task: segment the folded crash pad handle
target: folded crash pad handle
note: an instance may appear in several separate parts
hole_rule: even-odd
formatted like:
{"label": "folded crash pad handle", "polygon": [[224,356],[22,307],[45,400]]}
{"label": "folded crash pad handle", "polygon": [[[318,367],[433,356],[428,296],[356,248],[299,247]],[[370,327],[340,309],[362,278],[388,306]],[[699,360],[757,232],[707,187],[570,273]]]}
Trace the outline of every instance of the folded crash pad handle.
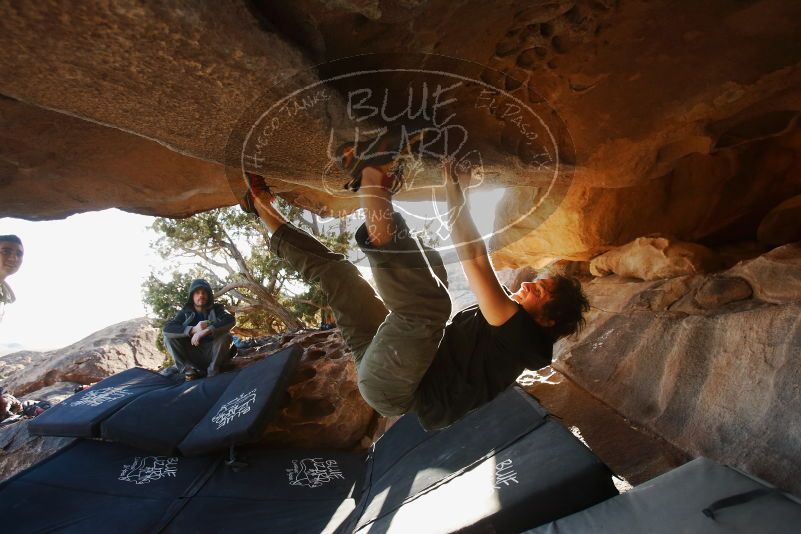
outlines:
{"label": "folded crash pad handle", "polygon": [[718,500],[702,510],[703,514],[707,517],[714,520],[716,511],[725,508],[739,505],[770,494],[779,493],[781,492],[774,488],[761,488],[738,494]]}
{"label": "folded crash pad handle", "polygon": [[229,454],[228,458],[225,462],[225,465],[230,468],[235,472],[237,472],[242,469],[248,466],[248,464],[237,457],[235,450],[235,445],[231,444],[229,448]]}

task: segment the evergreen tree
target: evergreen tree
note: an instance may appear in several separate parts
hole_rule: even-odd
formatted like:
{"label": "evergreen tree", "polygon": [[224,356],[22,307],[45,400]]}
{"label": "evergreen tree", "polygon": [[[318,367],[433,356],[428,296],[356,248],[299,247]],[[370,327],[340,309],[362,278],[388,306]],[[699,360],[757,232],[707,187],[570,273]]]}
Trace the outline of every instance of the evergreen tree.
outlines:
{"label": "evergreen tree", "polygon": [[[188,298],[186,291],[192,279],[200,277],[208,280],[214,289],[216,299],[237,316],[236,332],[242,335],[260,335],[318,325],[329,313],[319,287],[307,285],[284,261],[270,253],[268,234],[258,219],[235,208],[223,208],[197,214],[185,219],[157,218],[151,227],[159,236],[153,246],[164,259],[177,262],[167,272],[152,273],[143,285],[143,299],[156,317],[156,324],[159,328],[180,309]],[[308,231],[334,251],[346,253],[352,236],[347,230],[344,220],[335,229],[323,230],[317,217],[287,204],[282,204],[282,210],[297,225]]]}

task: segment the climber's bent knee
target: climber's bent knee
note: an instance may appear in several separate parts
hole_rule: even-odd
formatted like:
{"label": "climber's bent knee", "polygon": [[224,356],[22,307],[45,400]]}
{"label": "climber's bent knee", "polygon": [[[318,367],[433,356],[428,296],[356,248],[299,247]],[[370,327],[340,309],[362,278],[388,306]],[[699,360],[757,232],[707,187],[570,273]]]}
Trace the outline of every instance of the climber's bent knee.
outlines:
{"label": "climber's bent knee", "polygon": [[400,393],[396,392],[388,393],[386,385],[382,380],[369,379],[359,379],[358,386],[360,393],[365,401],[375,410],[383,416],[396,416],[405,414],[410,410],[414,399],[414,392],[406,393],[404,392]]}

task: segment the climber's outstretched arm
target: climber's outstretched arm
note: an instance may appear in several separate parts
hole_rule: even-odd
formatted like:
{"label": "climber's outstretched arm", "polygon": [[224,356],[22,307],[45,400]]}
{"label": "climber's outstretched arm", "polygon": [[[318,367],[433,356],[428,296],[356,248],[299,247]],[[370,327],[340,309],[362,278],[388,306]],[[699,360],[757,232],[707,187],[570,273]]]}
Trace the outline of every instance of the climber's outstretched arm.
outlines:
{"label": "climber's outstretched arm", "polygon": [[274,203],[276,199],[274,195],[268,190],[260,190],[254,195],[253,204],[258,215],[267,227],[271,234],[275,232],[279,227],[288,221],[275,207]]}
{"label": "climber's outstretched arm", "polygon": [[518,311],[517,304],[507,296],[498,280],[487,252],[486,246],[470,215],[464,191],[460,184],[460,178],[453,167],[452,161],[445,160],[442,168],[449,213],[453,219],[449,221],[451,228],[451,236],[470,287],[476,297],[480,310],[490,325],[502,325]]}

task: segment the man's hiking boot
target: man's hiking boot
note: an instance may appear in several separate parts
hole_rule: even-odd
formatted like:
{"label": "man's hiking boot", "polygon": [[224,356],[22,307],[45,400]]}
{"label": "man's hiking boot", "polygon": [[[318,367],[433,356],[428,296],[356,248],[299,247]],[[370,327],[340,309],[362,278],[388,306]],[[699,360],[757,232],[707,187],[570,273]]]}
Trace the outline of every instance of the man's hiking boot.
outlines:
{"label": "man's hiking boot", "polygon": [[409,133],[402,130],[397,132],[387,133],[377,140],[370,140],[357,143],[353,142],[347,142],[340,145],[336,151],[336,162],[338,167],[352,178],[344,184],[343,188],[356,192],[361,188],[362,173],[365,168],[372,167],[380,171],[385,176],[385,181],[382,185],[393,194],[400,190],[404,182],[404,156],[411,156],[422,141],[424,137],[425,130]]}
{"label": "man's hiking boot", "polygon": [[264,180],[261,176],[246,172],[245,175],[248,187],[248,188],[240,202],[241,209],[247,213],[258,215],[254,203],[255,197],[264,192],[270,192],[269,186],[267,186]]}
{"label": "man's hiking boot", "polygon": [[185,380],[186,381],[192,381],[197,379],[202,378],[202,374],[197,370],[192,368],[187,368],[184,374]]}

